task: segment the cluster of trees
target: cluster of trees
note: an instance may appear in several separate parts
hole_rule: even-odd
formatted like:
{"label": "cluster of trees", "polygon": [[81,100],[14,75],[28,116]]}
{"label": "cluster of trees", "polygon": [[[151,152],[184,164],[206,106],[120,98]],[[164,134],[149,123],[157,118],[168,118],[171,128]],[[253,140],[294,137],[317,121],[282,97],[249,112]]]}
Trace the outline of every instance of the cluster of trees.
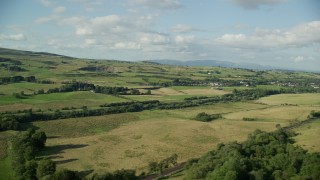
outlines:
{"label": "cluster of trees", "polygon": [[177,165],[178,154],[174,154],[170,156],[169,157],[162,160],[158,162],[150,162],[148,166],[149,167],[149,171],[152,173],[156,172],[157,173],[162,173],[163,171],[164,170],[170,167],[173,167]]}
{"label": "cluster of trees", "polygon": [[217,119],[222,117],[221,114],[208,114],[204,112],[200,112],[202,113],[198,113],[194,119],[198,121],[207,122]]}
{"label": "cluster of trees", "polygon": [[[33,129],[28,129],[27,132],[21,134],[13,140],[12,145],[12,164],[17,176],[18,176],[22,179],[36,179],[34,178],[38,175],[46,174],[42,171],[44,162],[38,163],[35,159],[37,153],[44,148],[47,139],[46,134],[42,131],[37,131],[37,132]],[[54,167],[55,169],[55,165],[53,165]]]}
{"label": "cluster of trees", "polygon": [[95,87],[95,85],[93,84],[82,82],[71,82],[73,83],[69,83],[64,85],[59,88],[55,88],[49,89],[48,90],[46,93],[48,94],[53,93],[65,92],[82,91],[86,91],[93,90]]}
{"label": "cluster of trees", "polygon": [[30,82],[34,83],[47,84],[54,84],[54,82],[50,80],[37,80],[35,76],[29,76],[25,77],[21,76],[13,76],[11,77],[4,77],[0,78],[0,84],[1,84],[18,83],[22,81]]}
{"label": "cluster of trees", "polygon": [[30,76],[26,77],[20,76],[14,76],[10,77],[4,77],[0,78],[0,84],[2,84],[17,83],[23,81],[32,82],[36,82],[36,80],[35,76]]}
{"label": "cluster of trees", "polygon": [[11,130],[19,130],[20,128],[20,126],[19,122],[15,119],[11,117],[12,118],[8,117],[0,117],[0,131]]}
{"label": "cluster of trees", "polygon": [[101,86],[95,85],[91,83],[79,82],[72,82],[59,87],[61,88],[56,88],[48,89],[47,93],[43,91],[45,90],[40,90],[39,89],[38,94],[42,94],[46,93],[48,94],[53,93],[65,92],[82,91],[92,91],[96,93],[106,94],[115,95],[139,95],[144,94],[139,91],[140,90],[134,89],[130,89],[126,87],[113,87]]}
{"label": "cluster of trees", "polygon": [[292,144],[294,143],[292,138],[295,134],[289,131],[285,131],[281,128],[276,131],[269,133],[257,130],[249,136],[247,140],[242,143],[233,142],[228,144],[220,144],[217,149],[209,152],[199,159],[190,160],[185,167],[187,170],[187,174],[186,179],[210,179],[214,180],[227,179],[320,179],[320,153],[307,153],[307,151],[298,146]]}
{"label": "cluster of trees", "polygon": [[18,179],[28,179],[35,180],[39,179],[58,180],[81,180],[79,173],[69,170],[63,169],[56,171],[56,163],[51,160],[47,158],[44,158],[40,160],[37,160],[36,156],[40,151],[44,149],[47,137],[43,131],[36,131],[33,129],[29,129],[24,133],[19,134],[12,142],[12,164],[16,175]]}
{"label": "cluster of trees", "polygon": [[0,57],[0,62],[8,62],[15,65],[22,65],[21,61],[17,60],[15,60],[8,58]]}
{"label": "cluster of trees", "polygon": [[19,66],[15,65],[13,66],[8,66],[4,67],[9,71],[11,71],[22,72],[27,70]]}

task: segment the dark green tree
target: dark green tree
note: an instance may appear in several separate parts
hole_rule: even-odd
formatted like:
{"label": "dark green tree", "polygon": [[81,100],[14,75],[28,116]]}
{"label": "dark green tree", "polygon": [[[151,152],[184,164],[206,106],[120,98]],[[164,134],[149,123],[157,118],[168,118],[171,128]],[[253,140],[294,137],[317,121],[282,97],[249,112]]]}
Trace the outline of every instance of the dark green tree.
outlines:
{"label": "dark green tree", "polygon": [[40,178],[45,176],[54,174],[56,170],[56,166],[55,162],[52,161],[52,160],[45,158],[47,159],[44,159],[40,160],[39,165],[38,163],[37,173],[37,177]]}

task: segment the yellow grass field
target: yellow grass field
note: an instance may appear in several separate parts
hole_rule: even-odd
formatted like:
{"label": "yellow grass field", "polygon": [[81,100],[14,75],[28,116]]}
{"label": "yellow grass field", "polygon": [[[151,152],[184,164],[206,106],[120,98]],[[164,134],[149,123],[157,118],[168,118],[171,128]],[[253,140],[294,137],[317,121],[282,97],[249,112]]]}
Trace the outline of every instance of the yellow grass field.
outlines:
{"label": "yellow grass field", "polygon": [[[158,161],[176,152],[179,156],[179,161],[185,161],[190,158],[199,156],[211,149],[214,149],[218,143],[233,141],[235,140],[240,141],[245,140],[248,134],[257,128],[269,131],[275,129],[275,123],[263,122],[250,122],[251,125],[243,121],[237,121],[219,120],[209,123],[200,122],[189,120],[185,120],[168,116],[160,118],[156,117],[152,119],[128,123],[108,132],[87,136],[70,138],[66,137],[53,138],[48,140],[47,145],[49,147],[61,146],[65,146],[66,148],[54,154],[54,160],[68,163],[64,163],[59,166],[77,170],[83,170],[94,169],[98,172],[110,171],[122,168],[136,169],[140,171],[146,170],[148,162],[154,161]],[[70,145],[75,148],[67,148]]]}
{"label": "yellow grass field", "polygon": [[[50,157],[57,162],[59,168],[66,168],[79,171],[88,170],[93,170],[98,173],[103,173],[107,171],[112,171],[123,168],[128,169],[136,169],[138,173],[146,171],[148,163],[152,161],[158,161],[175,153],[179,155],[178,161],[182,162],[194,157],[198,157],[210,150],[214,149],[218,143],[226,143],[232,141],[242,141],[246,139],[247,135],[257,129],[268,131],[275,130],[276,123],[282,126],[288,125],[293,122],[305,120],[311,110],[319,110],[316,100],[312,104],[282,105],[278,103],[279,97],[270,96],[267,103],[261,103],[265,98],[252,102],[221,103],[219,104],[172,110],[153,110],[134,113],[127,113],[95,117],[90,117],[58,120],[42,122],[32,122],[33,125],[45,131],[49,137],[47,141],[47,150],[41,155]],[[297,143],[311,151],[320,151],[320,145],[316,139],[319,135],[318,121],[301,127],[296,130],[300,135],[296,137]],[[205,112],[211,114],[222,114],[222,118],[211,122],[199,122],[192,119],[200,112]],[[163,93],[170,93],[174,94],[175,90],[166,88],[162,88]],[[255,118],[255,121],[243,121],[242,117]],[[311,94],[305,94],[307,98]]]}
{"label": "yellow grass field", "polygon": [[208,95],[221,95],[230,93],[222,90],[212,89],[209,87],[205,87],[207,88],[202,88],[194,89],[196,88],[184,89],[180,90],[171,88],[161,88],[157,90],[153,90],[152,93],[152,94],[157,95],[199,95],[203,96]]}
{"label": "yellow grass field", "polygon": [[296,140],[298,145],[302,146],[303,148],[307,149],[311,152],[320,152],[320,143],[319,139],[320,133],[320,119],[318,119],[313,122],[309,124],[306,124],[300,127],[295,130],[295,131],[300,134],[294,139]]}
{"label": "yellow grass field", "polygon": [[320,106],[320,93],[311,93],[307,94],[283,94],[266,97],[256,100],[259,102],[268,104],[273,105],[278,105],[287,103],[288,104],[310,105],[315,105]]}

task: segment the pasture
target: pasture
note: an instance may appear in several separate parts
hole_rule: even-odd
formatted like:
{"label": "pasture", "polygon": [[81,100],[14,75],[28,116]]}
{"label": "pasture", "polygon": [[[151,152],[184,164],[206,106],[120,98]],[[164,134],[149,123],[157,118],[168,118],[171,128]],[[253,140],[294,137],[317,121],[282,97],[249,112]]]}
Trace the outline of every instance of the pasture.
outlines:
{"label": "pasture", "polygon": [[72,107],[79,108],[83,106],[94,107],[107,103],[120,102],[128,101],[126,99],[119,97],[109,95],[87,92],[89,91],[78,91],[76,92],[57,93],[47,94],[43,94],[25,97],[21,99],[20,98],[16,98],[12,96],[3,96],[0,105],[0,111],[11,111],[27,109],[33,108],[34,109],[60,109],[66,107]]}

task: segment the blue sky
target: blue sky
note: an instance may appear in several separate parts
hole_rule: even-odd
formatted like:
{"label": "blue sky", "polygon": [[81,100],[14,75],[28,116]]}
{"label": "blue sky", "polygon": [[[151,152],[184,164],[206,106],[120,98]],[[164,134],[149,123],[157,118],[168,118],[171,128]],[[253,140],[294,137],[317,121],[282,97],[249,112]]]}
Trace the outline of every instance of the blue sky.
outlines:
{"label": "blue sky", "polygon": [[313,70],[319,71],[320,67],[320,0],[314,0],[13,0],[0,0],[0,47],[37,51],[42,51],[67,55],[76,57],[106,59],[113,59],[133,61],[138,60],[161,59],[192,60],[216,60],[236,62],[246,62],[292,69]]}

